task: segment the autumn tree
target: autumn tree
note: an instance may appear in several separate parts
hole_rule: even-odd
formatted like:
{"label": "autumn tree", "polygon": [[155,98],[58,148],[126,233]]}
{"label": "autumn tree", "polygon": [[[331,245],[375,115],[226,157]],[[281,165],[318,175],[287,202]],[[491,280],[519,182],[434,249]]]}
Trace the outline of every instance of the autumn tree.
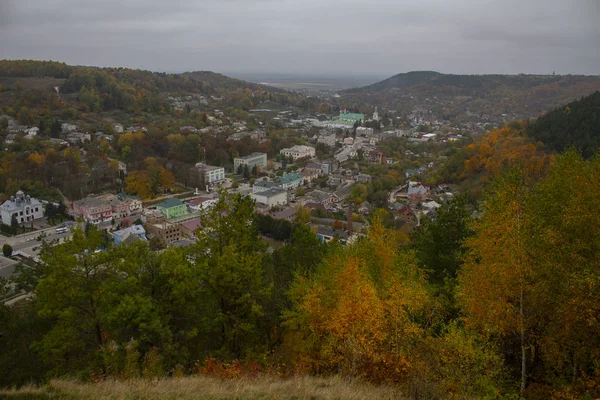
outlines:
{"label": "autumn tree", "polygon": [[474,235],[465,241],[466,253],[464,257],[464,265],[459,277],[458,297],[463,309],[467,326],[479,329],[487,338],[497,334],[503,337],[514,337],[519,341],[521,393],[526,389],[528,358],[532,354],[531,339],[534,317],[531,307],[532,288],[534,283],[531,258],[527,247],[528,239],[531,235],[531,218],[528,208],[529,189],[525,182],[525,176],[521,167],[514,167],[496,180],[484,202],[483,217],[473,223]]}

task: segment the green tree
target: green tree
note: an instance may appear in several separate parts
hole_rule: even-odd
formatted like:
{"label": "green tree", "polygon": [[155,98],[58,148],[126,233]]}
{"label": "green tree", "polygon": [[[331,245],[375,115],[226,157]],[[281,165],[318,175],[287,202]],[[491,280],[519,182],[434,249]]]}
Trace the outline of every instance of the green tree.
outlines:
{"label": "green tree", "polygon": [[12,255],[13,251],[13,250],[12,246],[8,244],[4,244],[2,248],[3,255],[6,257],[10,257]]}
{"label": "green tree", "polygon": [[247,196],[233,195],[229,199],[226,190],[220,190],[217,203],[200,217],[202,229],[193,250],[193,257],[202,282],[201,290],[209,311],[205,316],[207,323],[204,327],[213,338],[211,349],[222,357],[241,359],[262,349],[264,338],[262,333],[261,322],[264,315],[264,305],[269,295],[269,283],[265,282],[264,265],[266,254],[266,244],[260,240],[254,214],[254,202]]}

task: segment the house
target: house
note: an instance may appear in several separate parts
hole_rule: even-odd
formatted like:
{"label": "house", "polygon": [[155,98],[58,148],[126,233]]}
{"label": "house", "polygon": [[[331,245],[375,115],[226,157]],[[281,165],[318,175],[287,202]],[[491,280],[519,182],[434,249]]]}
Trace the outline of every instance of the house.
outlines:
{"label": "house", "polygon": [[339,160],[335,159],[329,159],[331,160],[326,160],[321,163],[324,175],[327,175],[335,173],[339,169],[340,165],[340,164]]}
{"label": "house", "polygon": [[426,185],[419,182],[415,182],[411,181],[408,185],[408,197],[411,202],[415,203],[421,201],[425,201],[429,194],[430,188]]}
{"label": "house", "polygon": [[318,173],[320,175],[324,173],[323,168],[324,168],[323,164],[317,163],[309,163],[305,166],[304,170],[314,171]]}
{"label": "house", "polygon": [[113,131],[116,133],[123,133],[123,125],[118,123],[114,123],[116,124],[113,124]]}
{"label": "house", "polygon": [[77,126],[73,124],[66,123],[62,123],[61,126],[61,131],[62,133],[66,133],[73,132],[77,130]]}
{"label": "house", "polygon": [[364,202],[360,204],[357,210],[359,214],[367,215],[371,212],[372,208],[371,204],[369,202],[365,201]]}
{"label": "house", "polygon": [[302,145],[296,145],[290,148],[283,149],[279,152],[287,157],[292,157],[294,161],[300,158],[314,157],[316,153],[315,152],[315,148],[313,147]]}
{"label": "house", "polygon": [[442,206],[438,203],[434,201],[431,201],[427,202],[423,202],[422,204],[423,208],[430,210],[435,210],[441,207]]}
{"label": "house", "polygon": [[273,214],[273,218],[276,219],[286,220],[291,222],[295,220],[296,213],[296,209],[291,207],[285,209],[281,211],[279,211]]}
{"label": "house", "polygon": [[143,240],[147,240],[146,236],[146,232],[142,225],[132,225],[132,226],[113,232],[113,240],[116,245],[127,244],[139,239]]}
{"label": "house", "polygon": [[39,133],[39,128],[37,127],[30,127],[32,128],[28,128],[25,132],[26,134],[26,138],[32,138],[38,135]]}
{"label": "house", "polygon": [[16,218],[17,223],[23,223],[32,221],[38,219],[43,218],[44,214],[43,206],[40,201],[25,194],[19,190],[16,194],[6,201],[0,206],[0,210],[3,224],[8,225],[12,225],[13,217]]}
{"label": "house", "polygon": [[372,181],[372,176],[367,174],[359,174],[353,177],[356,182],[364,183],[368,183]]}
{"label": "house", "polygon": [[346,231],[342,230],[335,230],[329,227],[319,226],[316,234],[318,239],[323,243],[328,243],[337,238],[340,244],[345,245],[351,244],[355,241],[357,237],[355,234],[351,234]]}
{"label": "house", "polygon": [[196,218],[189,220],[179,223],[179,228],[182,235],[193,240],[195,240],[196,236],[196,232],[200,227],[201,225],[200,218]]}
{"label": "house", "polygon": [[157,209],[161,211],[165,218],[170,219],[179,218],[185,216],[187,213],[187,208],[184,202],[177,198],[169,198],[156,206]]}
{"label": "house", "polygon": [[354,138],[352,137],[346,137],[345,139],[344,137],[343,144],[345,145],[352,146],[354,143]]}
{"label": "house", "polygon": [[270,209],[277,206],[283,206],[287,205],[288,201],[287,191],[279,188],[272,188],[267,190],[256,193],[251,193],[251,198],[259,204],[261,204],[267,208]]}
{"label": "house", "polygon": [[337,199],[337,202],[342,202],[351,194],[352,190],[352,185],[350,184],[342,187],[335,191],[335,195]]}
{"label": "house", "polygon": [[319,204],[324,206],[336,202],[337,198],[333,193],[323,191],[319,190],[315,190],[310,192],[304,196],[304,206],[307,206],[307,204]]}
{"label": "house", "polygon": [[303,184],[304,178],[301,174],[295,173],[290,173],[284,175],[278,179],[281,188],[288,190],[289,189],[293,189],[298,187]]}
{"label": "house", "polygon": [[234,172],[237,172],[239,167],[247,165],[250,171],[255,166],[261,170],[265,170],[267,167],[267,155],[264,153],[253,153],[243,157],[234,158]]}
{"label": "house", "polygon": [[369,152],[369,162],[375,164],[386,164],[386,160],[385,156],[381,151],[377,150],[373,150]]}
{"label": "house", "polygon": [[196,198],[191,200],[187,202],[187,207],[189,212],[193,213],[197,213],[203,210],[213,206],[217,201],[217,199],[208,198],[204,198],[200,197],[201,198]]}
{"label": "house", "polygon": [[314,170],[308,169],[305,168],[301,173],[303,177],[304,181],[304,183],[309,183],[314,180],[319,178],[320,174],[320,172]]}
{"label": "house", "polygon": [[195,167],[202,178],[203,178],[206,185],[212,185],[216,184],[225,180],[225,171],[223,167],[212,166],[205,164],[201,163],[197,163]]}
{"label": "house", "polygon": [[91,136],[89,133],[75,132],[71,132],[66,135],[66,141],[67,141],[72,144],[78,144],[91,141]]}
{"label": "house", "polygon": [[418,217],[414,210],[410,207],[408,205],[404,205],[399,209],[394,212],[396,219],[403,221],[405,224],[414,225],[419,222],[418,221]]}
{"label": "house", "polygon": [[87,222],[94,224],[111,221],[113,219],[112,208],[105,200],[95,197],[87,197],[87,198],[76,201],[72,203],[73,211],[74,215],[82,218]]}

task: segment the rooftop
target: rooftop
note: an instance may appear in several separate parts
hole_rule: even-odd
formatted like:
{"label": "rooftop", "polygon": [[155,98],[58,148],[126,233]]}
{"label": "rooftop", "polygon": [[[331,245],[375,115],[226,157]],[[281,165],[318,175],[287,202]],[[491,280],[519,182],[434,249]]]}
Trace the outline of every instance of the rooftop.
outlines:
{"label": "rooftop", "polygon": [[241,157],[236,157],[239,159],[246,159],[244,160],[252,159],[258,157],[262,157],[267,155],[264,153],[257,152]]}
{"label": "rooftop", "polygon": [[181,205],[184,205],[183,201],[177,198],[170,198],[157,205],[157,207],[164,208],[169,208]]}
{"label": "rooftop", "polygon": [[291,173],[284,175],[278,179],[283,184],[292,182],[298,180],[302,180],[303,178],[303,176],[297,173]]}
{"label": "rooftop", "polygon": [[253,195],[266,197],[268,198],[273,197],[279,195],[283,193],[288,193],[283,189],[276,188],[272,188],[258,193],[256,193]]}

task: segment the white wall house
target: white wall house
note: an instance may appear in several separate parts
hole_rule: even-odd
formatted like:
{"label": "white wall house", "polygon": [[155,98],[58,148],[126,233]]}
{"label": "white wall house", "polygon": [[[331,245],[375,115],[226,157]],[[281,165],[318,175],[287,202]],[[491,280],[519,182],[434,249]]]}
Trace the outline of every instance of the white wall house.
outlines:
{"label": "white wall house", "polygon": [[28,222],[44,217],[44,212],[43,207],[40,201],[25,194],[22,191],[18,191],[15,196],[13,196],[0,206],[2,221],[5,225],[11,225],[13,214],[19,224]]}

